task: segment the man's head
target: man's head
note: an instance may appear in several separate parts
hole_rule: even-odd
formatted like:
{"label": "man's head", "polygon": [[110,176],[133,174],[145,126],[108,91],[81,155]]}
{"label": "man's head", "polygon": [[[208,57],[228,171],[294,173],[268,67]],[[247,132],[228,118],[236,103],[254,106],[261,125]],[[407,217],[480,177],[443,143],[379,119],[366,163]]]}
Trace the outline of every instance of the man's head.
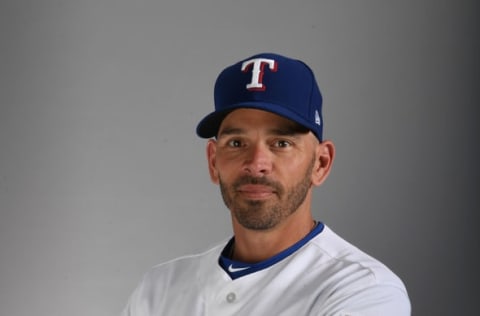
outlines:
{"label": "man's head", "polygon": [[296,122],[312,131],[315,136],[321,141],[323,136],[322,105],[322,97],[312,70],[304,62],[268,52],[250,57],[224,69],[217,78],[214,91],[215,111],[206,116],[197,126],[197,133],[200,137],[207,138],[216,136],[221,123],[227,114],[238,108],[254,108],[274,113]]}
{"label": "man's head", "polygon": [[300,216],[310,216],[311,187],[320,185],[326,178],[331,167],[334,155],[334,148],[331,142],[322,140],[321,96],[312,72],[303,62],[272,54],[260,54],[225,69],[218,77],[215,87],[215,111],[204,118],[197,127],[197,132],[201,137],[210,138],[207,147],[209,170],[212,181],[220,186],[224,202],[231,211],[235,222],[248,229],[263,230],[272,228],[283,222],[293,214]]}
{"label": "man's head", "polygon": [[211,178],[213,182],[220,185],[223,200],[234,216],[236,221],[246,228],[256,230],[263,230],[273,228],[300,209],[309,211],[311,187],[321,183],[325,177],[331,161],[329,155],[333,153],[329,146],[319,142],[312,132],[294,122],[272,113],[256,109],[242,108],[230,112],[222,122],[216,139],[208,142],[207,153]]}

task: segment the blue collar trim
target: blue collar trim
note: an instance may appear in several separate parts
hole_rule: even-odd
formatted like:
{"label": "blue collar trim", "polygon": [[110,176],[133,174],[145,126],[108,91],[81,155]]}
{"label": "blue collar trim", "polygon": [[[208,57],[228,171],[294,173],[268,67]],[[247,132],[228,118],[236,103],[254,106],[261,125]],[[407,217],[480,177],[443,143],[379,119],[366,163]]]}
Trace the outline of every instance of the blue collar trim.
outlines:
{"label": "blue collar trim", "polygon": [[221,253],[219,260],[219,264],[223,269],[233,280],[249,274],[254,273],[267,268],[281,261],[294,253],[309,241],[322,232],[324,228],[324,224],[319,221],[312,231],[299,241],[290,247],[276,255],[263,261],[253,264],[229,259],[229,253],[234,241],[234,237],[231,238]]}

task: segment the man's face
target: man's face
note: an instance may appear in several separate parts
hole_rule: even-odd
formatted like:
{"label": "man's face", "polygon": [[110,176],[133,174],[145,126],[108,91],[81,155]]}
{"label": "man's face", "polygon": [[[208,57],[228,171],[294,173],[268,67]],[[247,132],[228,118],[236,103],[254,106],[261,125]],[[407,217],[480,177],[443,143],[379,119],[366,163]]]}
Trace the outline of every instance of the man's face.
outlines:
{"label": "man's face", "polygon": [[277,115],[256,109],[238,109],[229,114],[223,121],[219,129],[217,141],[210,141],[208,146],[209,166],[212,180],[220,185],[222,196],[226,205],[230,209],[237,222],[246,228],[256,230],[266,230],[274,227],[300,208],[307,206],[312,185],[312,172],[317,164],[316,150],[319,144],[316,138],[312,133],[293,122]]}

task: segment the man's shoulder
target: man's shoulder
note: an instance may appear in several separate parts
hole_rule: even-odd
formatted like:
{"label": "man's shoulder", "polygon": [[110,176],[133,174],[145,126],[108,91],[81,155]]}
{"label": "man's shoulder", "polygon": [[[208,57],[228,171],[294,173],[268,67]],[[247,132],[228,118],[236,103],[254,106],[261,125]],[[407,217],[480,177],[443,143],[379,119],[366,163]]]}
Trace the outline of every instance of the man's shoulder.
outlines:
{"label": "man's shoulder", "polygon": [[183,299],[181,293],[185,293],[190,290],[190,295],[197,295],[205,285],[210,277],[214,276],[221,277],[221,272],[218,267],[218,257],[224,245],[218,244],[201,253],[179,257],[154,266],[147,271],[132,294],[124,311],[124,315],[157,315],[164,314],[173,315],[173,309],[178,308],[175,300],[179,300]]}
{"label": "man's shoulder", "polygon": [[366,315],[374,314],[385,315],[409,315],[410,305],[407,291],[401,279],[381,261],[364,252],[335,233],[326,226],[324,231],[311,242],[311,251],[315,252],[317,260],[312,264],[318,280],[322,280],[322,293],[329,293],[327,298],[321,305],[341,307],[346,311],[356,311]]}
{"label": "man's shoulder", "polygon": [[378,284],[390,284],[404,289],[404,285],[398,276],[388,267],[378,259],[368,254],[355,246],[338,235],[331,229],[326,225],[324,231],[313,240],[312,247],[319,252],[318,266],[324,264],[331,267],[331,271],[336,272],[340,276],[345,273],[351,275],[354,271],[358,273],[364,273],[363,283],[368,279],[373,285]]}
{"label": "man's shoulder", "polygon": [[214,269],[217,265],[218,258],[226,242],[222,242],[209,248],[202,252],[181,256],[164,262],[151,267],[144,277],[145,280],[157,280],[160,278],[170,278],[171,276],[180,277],[183,275],[187,275],[192,278],[193,273],[203,273],[210,269]]}

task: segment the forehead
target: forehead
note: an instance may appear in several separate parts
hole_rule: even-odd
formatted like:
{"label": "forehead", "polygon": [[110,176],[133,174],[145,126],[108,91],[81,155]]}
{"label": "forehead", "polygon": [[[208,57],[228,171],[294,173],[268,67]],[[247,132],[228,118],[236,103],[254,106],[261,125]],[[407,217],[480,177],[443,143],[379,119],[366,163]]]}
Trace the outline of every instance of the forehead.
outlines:
{"label": "forehead", "polygon": [[308,129],[291,120],[270,112],[257,109],[241,108],[242,109],[237,109],[228,114],[223,120],[219,128],[218,135],[220,135],[228,131],[234,130],[237,131],[246,132],[253,129],[260,130],[264,130],[277,133],[288,134],[309,133]]}

